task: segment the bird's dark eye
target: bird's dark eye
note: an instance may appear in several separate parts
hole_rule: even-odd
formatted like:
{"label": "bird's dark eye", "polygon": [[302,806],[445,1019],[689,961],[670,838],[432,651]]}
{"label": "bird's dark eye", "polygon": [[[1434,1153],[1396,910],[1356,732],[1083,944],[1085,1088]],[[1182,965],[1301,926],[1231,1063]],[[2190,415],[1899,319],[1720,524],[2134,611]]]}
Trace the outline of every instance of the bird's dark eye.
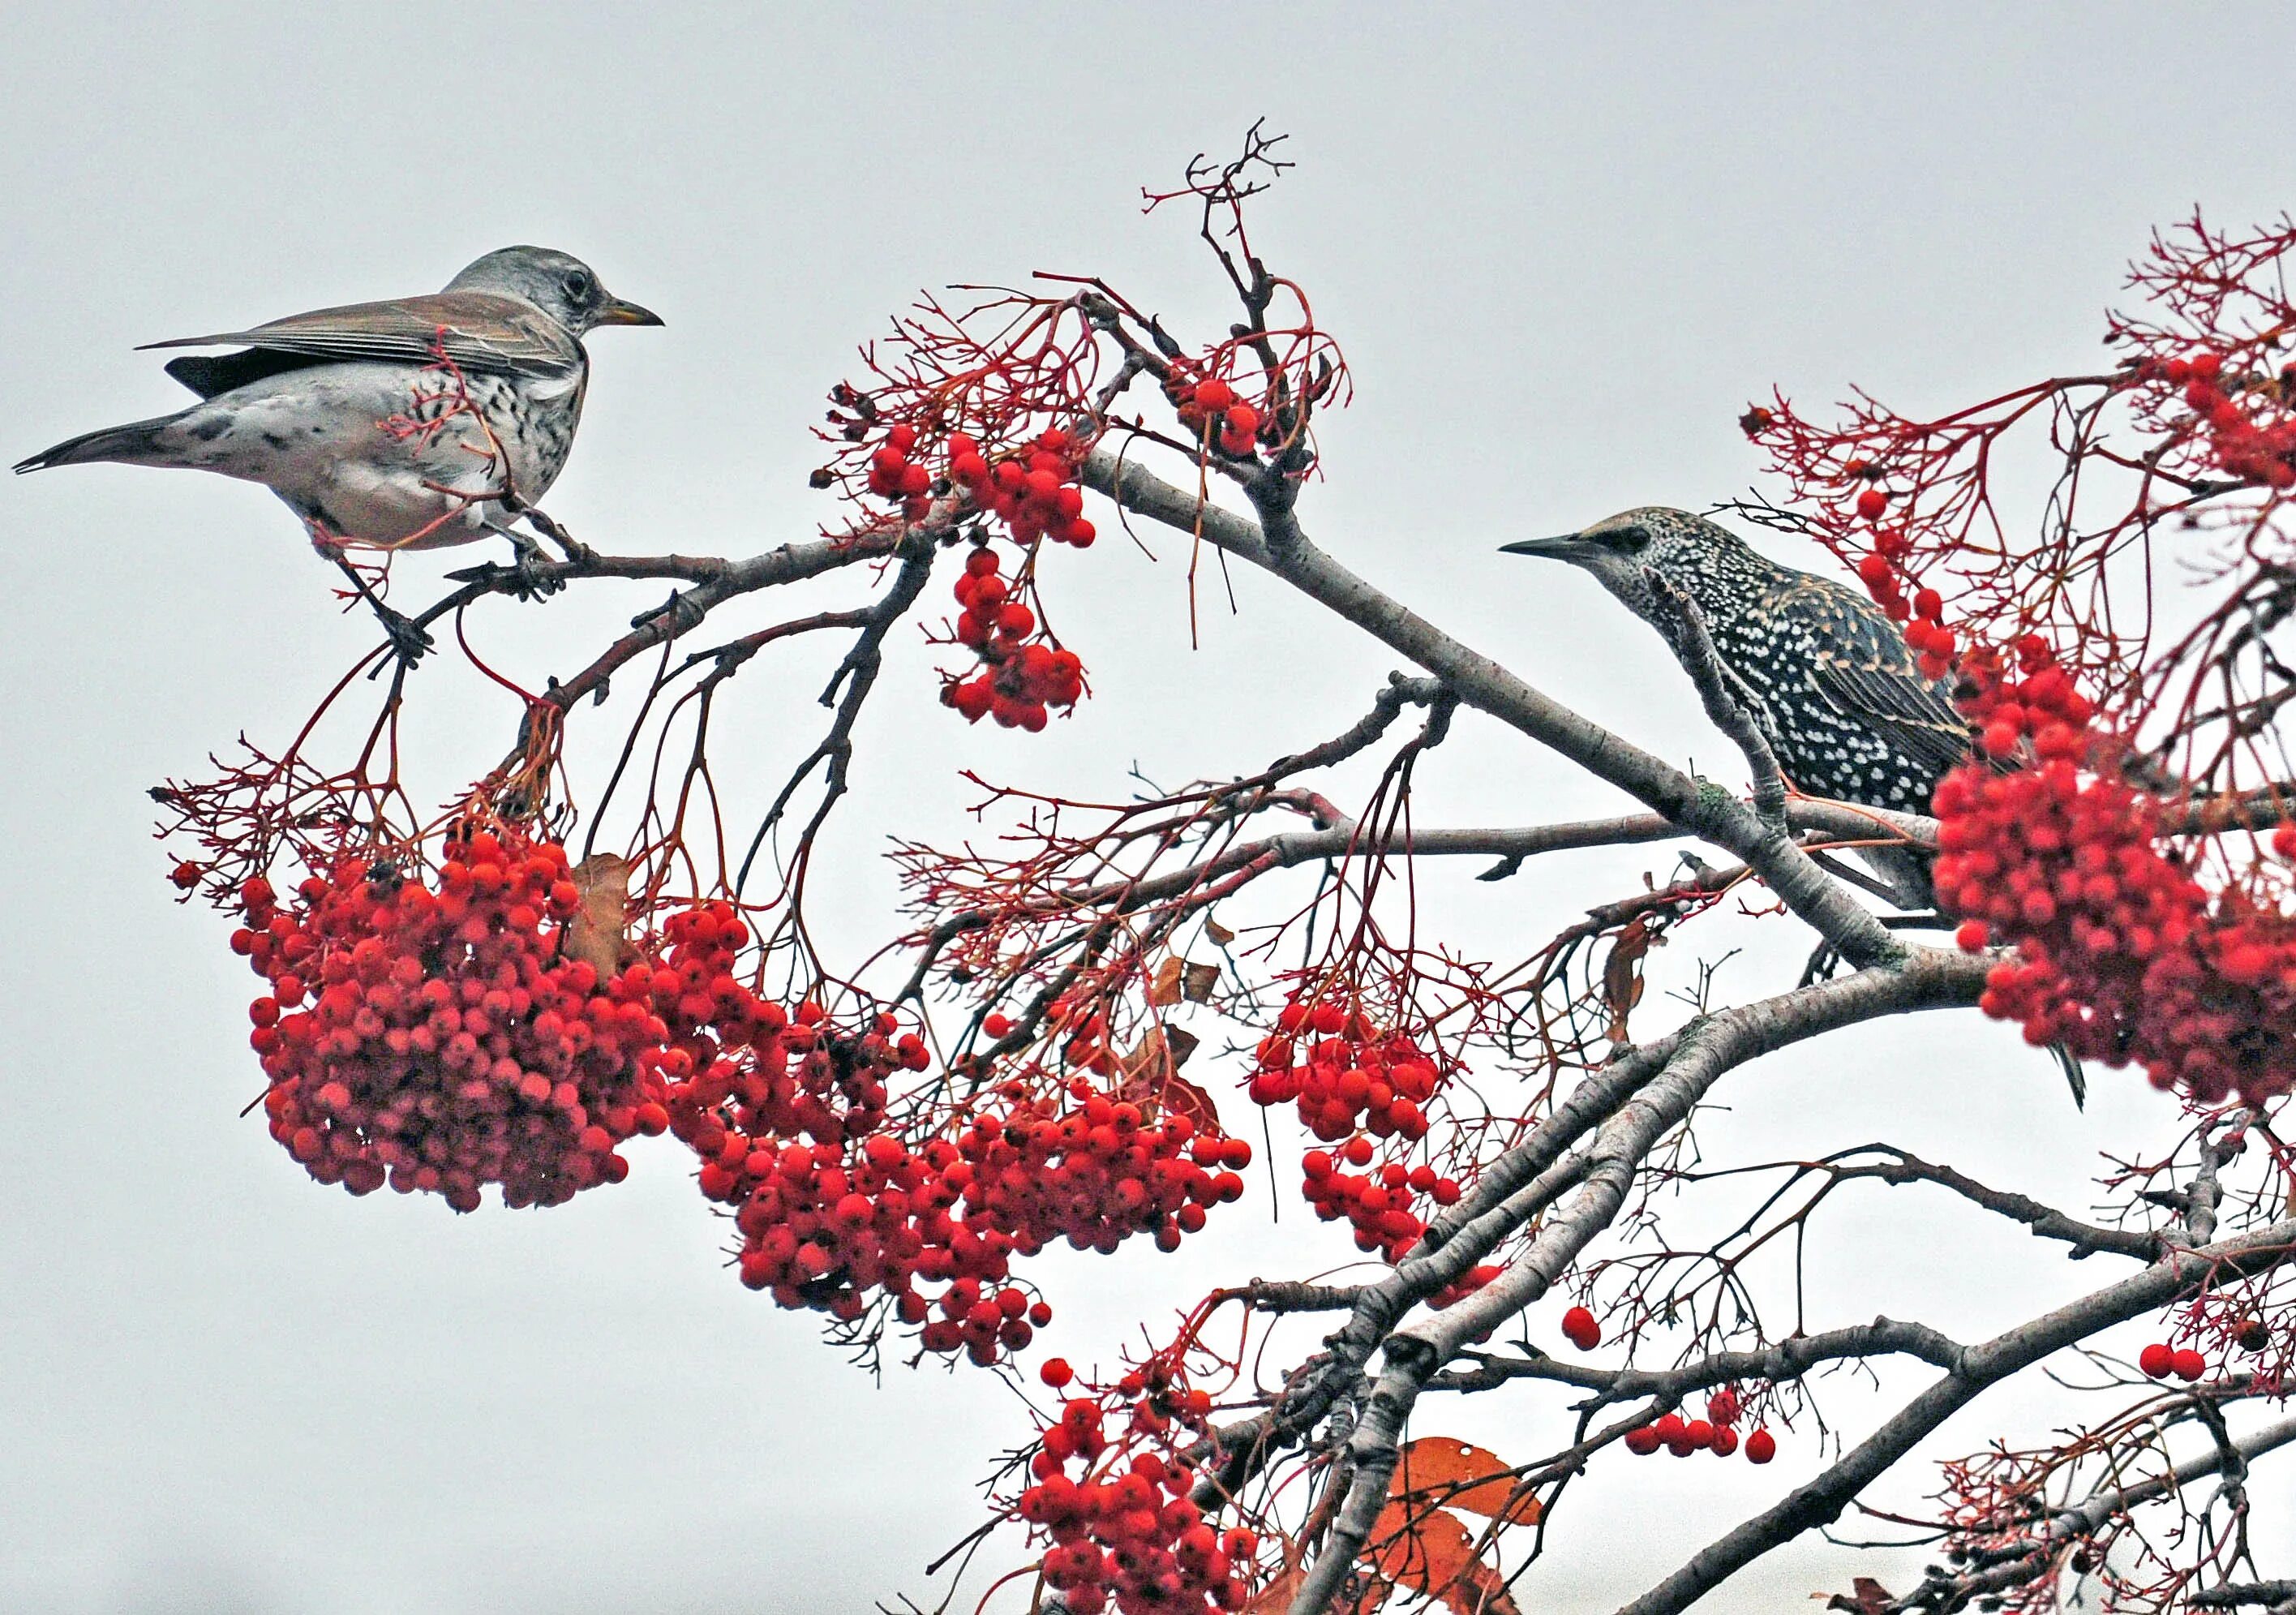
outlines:
{"label": "bird's dark eye", "polygon": [[562,287],[569,298],[578,302],[587,299],[594,288],[593,277],[586,271],[578,269],[570,272],[563,277]]}
{"label": "bird's dark eye", "polygon": [[1650,543],[1650,535],[1647,529],[1638,525],[1626,525],[1607,531],[1601,535],[1602,542],[1608,547],[1618,553],[1630,554],[1644,550]]}

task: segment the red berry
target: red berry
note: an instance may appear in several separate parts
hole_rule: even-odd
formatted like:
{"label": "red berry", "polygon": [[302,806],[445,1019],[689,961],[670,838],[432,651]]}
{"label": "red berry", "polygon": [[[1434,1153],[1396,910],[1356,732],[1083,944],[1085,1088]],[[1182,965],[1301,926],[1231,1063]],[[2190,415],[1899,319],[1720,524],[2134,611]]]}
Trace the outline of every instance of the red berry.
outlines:
{"label": "red berry", "polygon": [[1581,1350],[1591,1350],[1600,1343],[1601,1336],[1600,1327],[1590,1310],[1583,1306],[1574,1306],[1564,1314],[1561,1324],[1563,1334]]}
{"label": "red berry", "polygon": [[1045,1361],[1039,1370],[1039,1377],[1046,1386],[1056,1390],[1066,1387],[1074,1378],[1071,1366],[1062,1358],[1054,1357]]}
{"label": "red berry", "polygon": [[1869,488],[1859,494],[1857,502],[1857,509],[1859,518],[1870,521],[1878,520],[1887,510],[1887,497],[1879,489]]}
{"label": "red berry", "polygon": [[2142,1373],[2152,1379],[2165,1379],[2174,1369],[2176,1354],[2174,1349],[2165,1344],[2158,1342],[2145,1346],[2139,1354],[2138,1365]]}
{"label": "red berry", "polygon": [[1744,1442],[1744,1450],[1750,1462],[1756,1464],[1767,1464],[1775,1457],[1776,1450],[1775,1439],[1766,1428],[1758,1428],[1747,1436]]}
{"label": "red berry", "polygon": [[2175,1350],[2171,1362],[2171,1368],[2177,1377],[2188,1382],[2199,1380],[2208,1372],[2207,1361],[2199,1351],[2189,1348]]}

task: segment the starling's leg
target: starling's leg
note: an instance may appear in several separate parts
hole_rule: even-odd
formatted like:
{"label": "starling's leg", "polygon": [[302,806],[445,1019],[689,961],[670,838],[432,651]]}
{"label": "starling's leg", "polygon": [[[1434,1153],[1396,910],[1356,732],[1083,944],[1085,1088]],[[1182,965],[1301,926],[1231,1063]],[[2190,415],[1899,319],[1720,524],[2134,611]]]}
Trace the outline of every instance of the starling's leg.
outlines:
{"label": "starling's leg", "polygon": [[387,605],[357,568],[344,556],[338,553],[332,559],[361,598],[365,599],[377,616],[390,641],[394,657],[412,667],[434,644],[429,633],[412,619]]}
{"label": "starling's leg", "polygon": [[1831,941],[1822,941],[1809,956],[1797,987],[1803,988],[1831,980],[1841,963],[1841,955]]}

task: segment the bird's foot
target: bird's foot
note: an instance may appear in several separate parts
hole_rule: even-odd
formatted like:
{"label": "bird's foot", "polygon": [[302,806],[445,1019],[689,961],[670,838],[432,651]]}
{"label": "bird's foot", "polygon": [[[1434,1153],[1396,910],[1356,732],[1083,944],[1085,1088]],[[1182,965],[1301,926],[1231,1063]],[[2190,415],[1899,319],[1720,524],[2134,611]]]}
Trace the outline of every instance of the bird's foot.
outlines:
{"label": "bird's foot", "polygon": [[566,581],[554,571],[556,564],[530,535],[514,534],[512,539],[516,551],[512,594],[521,601],[542,599],[564,588]]}
{"label": "bird's foot", "polygon": [[423,654],[434,647],[434,641],[428,630],[414,619],[371,597],[370,602],[389,639],[392,656],[395,660],[410,668],[418,662]]}

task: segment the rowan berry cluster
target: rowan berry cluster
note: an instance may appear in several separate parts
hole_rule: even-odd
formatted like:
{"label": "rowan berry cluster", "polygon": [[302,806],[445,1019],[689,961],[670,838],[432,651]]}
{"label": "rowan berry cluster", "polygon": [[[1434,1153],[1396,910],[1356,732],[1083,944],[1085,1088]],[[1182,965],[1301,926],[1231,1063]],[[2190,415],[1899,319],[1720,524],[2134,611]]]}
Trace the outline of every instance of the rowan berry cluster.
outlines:
{"label": "rowan berry cluster", "polygon": [[[1735,1427],[1742,1408],[1734,1389],[1725,1386],[1708,1397],[1705,1418],[1685,1420],[1679,1412],[1669,1413],[1628,1432],[1624,1439],[1628,1449],[1638,1455],[1650,1455],[1662,1447],[1682,1458],[1702,1450],[1726,1458],[1739,1450],[1741,1441]],[[1767,1429],[1759,1426],[1744,1438],[1743,1446],[1748,1461],[1756,1464],[1767,1464],[1775,1456],[1776,1439]]]}
{"label": "rowan berry cluster", "polygon": [[1310,1149],[1302,1158],[1304,1196],[1323,1221],[1345,1220],[1353,1227],[1357,1248],[1395,1263],[1418,1241],[1427,1225],[1413,1206],[1423,1198],[1441,1208],[1455,1204],[1460,1196],[1457,1184],[1423,1163],[1411,1168],[1391,1160],[1367,1173],[1349,1172],[1346,1166],[1368,1167],[1374,1152],[1368,1138],[1357,1135],[1335,1152]]}
{"label": "rowan berry cluster", "polygon": [[1382,1034],[1362,1013],[1326,998],[1308,1004],[1294,998],[1279,1013],[1276,1031],[1261,1040],[1257,1050],[1258,1070],[1247,1088],[1251,1100],[1265,1106],[1296,1100],[1300,1121],[1320,1140],[1333,1143],[1365,1127],[1374,1135],[1415,1141],[1424,1136],[1428,1125],[1423,1108],[1439,1085],[1438,1067],[1408,1036]]}
{"label": "rowan berry cluster", "polygon": [[1038,435],[1025,451],[990,464],[973,439],[959,432],[947,439],[950,480],[970,493],[977,507],[1004,522],[1013,542],[1030,549],[1043,537],[1082,550],[1095,543],[1097,529],[1082,513],[1083,501],[1077,477],[1085,446],[1066,430],[1054,427]]}
{"label": "rowan berry cluster", "polygon": [[[771,1070],[775,1045],[808,1043],[795,1066],[800,1096],[832,1087],[848,1098],[825,1126],[808,1127],[816,1143],[783,1143],[765,1126],[779,1089],[738,1062],[735,1091],[700,1124],[689,1120],[682,1092],[672,1097],[672,1122],[704,1157],[702,1192],[735,1209],[741,1280],[789,1307],[812,1307],[854,1322],[882,1295],[931,1352],[964,1352],[983,1366],[1029,1346],[1053,1311],[1010,1282],[1013,1258],[1035,1255],[1056,1240],[1106,1254],[1134,1233],[1150,1233],[1166,1251],[1204,1226],[1208,1207],[1242,1197],[1249,1144],[1200,1133],[1185,1116],[1149,1121],[1136,1106],[1076,1085],[1067,1108],[1009,1085],[996,1103],[914,1150],[894,1132],[857,1129],[856,1115],[882,1120],[882,1072],[922,1063],[922,1045],[892,1037],[890,1016],[857,1040],[816,1034],[806,1007],[758,1050],[758,1066]],[[919,1286],[945,1285],[934,1297]]]}
{"label": "rowan berry cluster", "polygon": [[2138,1357],[2138,1369],[2149,1378],[2161,1381],[2172,1375],[2189,1383],[2200,1380],[2208,1371],[2209,1365],[2202,1352],[2191,1348],[2174,1348],[2165,1343],[2155,1342],[2144,1348]]}
{"label": "rowan berry cluster", "polygon": [[909,458],[917,447],[918,434],[914,426],[903,422],[890,426],[882,445],[870,456],[866,484],[870,493],[900,503],[905,521],[914,521],[927,514],[933,476],[925,465]]}
{"label": "rowan berry cluster", "polygon": [[2251,1103],[2285,1093],[2296,1078],[2296,924],[2232,891],[2215,905],[2171,850],[2163,850],[2159,805],[2109,774],[2113,739],[2095,727],[2092,708],[2038,640],[2020,645],[2021,678],[1998,678],[1969,704],[1984,752],[2005,761],[2031,752],[2033,765],[2002,774],[1976,760],[1948,774],[1935,793],[1940,854],[1933,874],[1941,903],[1966,919],[1956,938],[1966,949],[2013,939],[2018,954],[1994,965],[1979,1004],[1988,1015],[2021,1022],[2029,1043],[2061,1043],[2078,1055],[2115,1065],[2141,1061],[2157,1087],[2180,1086],[2200,1103],[2216,1104],[2234,1092]]}
{"label": "rowan berry cluster", "polygon": [[1197,436],[1216,440],[1223,452],[1234,457],[1250,454],[1266,423],[1261,409],[1240,398],[1231,383],[1215,377],[1188,381],[1177,376],[1168,390],[1182,424]]}
{"label": "rowan berry cluster", "polygon": [[508,1206],[558,1204],[594,1184],[621,1181],[628,1168],[616,1147],[636,1133],[660,1133],[668,1122],[654,1060],[668,1032],[651,1004],[617,981],[602,986],[591,963],[560,956],[562,929],[579,905],[562,847],[510,827],[462,824],[447,835],[435,887],[398,862],[346,854],[302,882],[284,905],[266,879],[250,879],[240,892],[246,924],[230,940],[272,989],[250,1004],[251,1042],[271,1086],[263,1100],[272,1135],[318,1180],[363,1195],[382,1186],[440,1193],[457,1211],[476,1209],[483,1185],[498,1185]]}
{"label": "rowan berry cluster", "polygon": [[2231,476],[2282,489],[2296,487],[2296,421],[2284,413],[2292,385],[2296,385],[2296,365],[2287,366],[2274,379],[2226,374],[2224,355],[2202,348],[2183,357],[2164,360],[2150,356],[2137,362],[2137,376],[2171,387],[2207,441],[2211,463]]}
{"label": "rowan berry cluster", "polygon": [[1041,638],[1032,639],[1039,627],[1035,611],[1013,595],[1012,586],[1001,575],[997,553],[984,543],[971,550],[954,591],[962,610],[955,627],[956,642],[978,652],[983,667],[974,677],[946,685],[942,701],[972,722],[990,715],[1000,726],[1041,731],[1048,720],[1050,707],[1071,708],[1083,693],[1083,668],[1077,654]]}
{"label": "rowan berry cluster", "polygon": [[[1067,1401],[1058,1420],[1044,1429],[1030,1468],[1034,1482],[1020,1494],[1015,1512],[1048,1542],[1041,1573],[1076,1615],[1095,1615],[1112,1600],[1120,1615],[1153,1615],[1235,1610],[1243,1604],[1257,1536],[1244,1528],[1220,1532],[1189,1497],[1197,1473],[1186,1461],[1139,1439],[1204,1427],[1211,1403],[1201,1390],[1183,1387],[1161,1359],[1152,1358],[1113,1388],[1126,1404],[1127,1433],[1123,1441],[1111,1440],[1101,1399],[1080,1397]],[[1065,1364],[1047,1363],[1046,1379],[1058,1388],[1070,1381]]]}
{"label": "rowan berry cluster", "polygon": [[[1869,551],[1857,562],[1857,573],[1875,602],[1891,619],[1903,624],[1902,635],[1908,647],[1915,652],[1923,677],[1940,680],[1951,670],[1959,643],[1956,633],[1943,625],[1943,598],[1935,588],[1914,586],[1905,566],[1914,546],[1903,530],[1876,526]],[[1866,512],[1868,500],[1881,498],[1875,489],[1860,496],[1860,514]],[[1875,504],[1868,520],[1878,521],[1885,508]]]}

